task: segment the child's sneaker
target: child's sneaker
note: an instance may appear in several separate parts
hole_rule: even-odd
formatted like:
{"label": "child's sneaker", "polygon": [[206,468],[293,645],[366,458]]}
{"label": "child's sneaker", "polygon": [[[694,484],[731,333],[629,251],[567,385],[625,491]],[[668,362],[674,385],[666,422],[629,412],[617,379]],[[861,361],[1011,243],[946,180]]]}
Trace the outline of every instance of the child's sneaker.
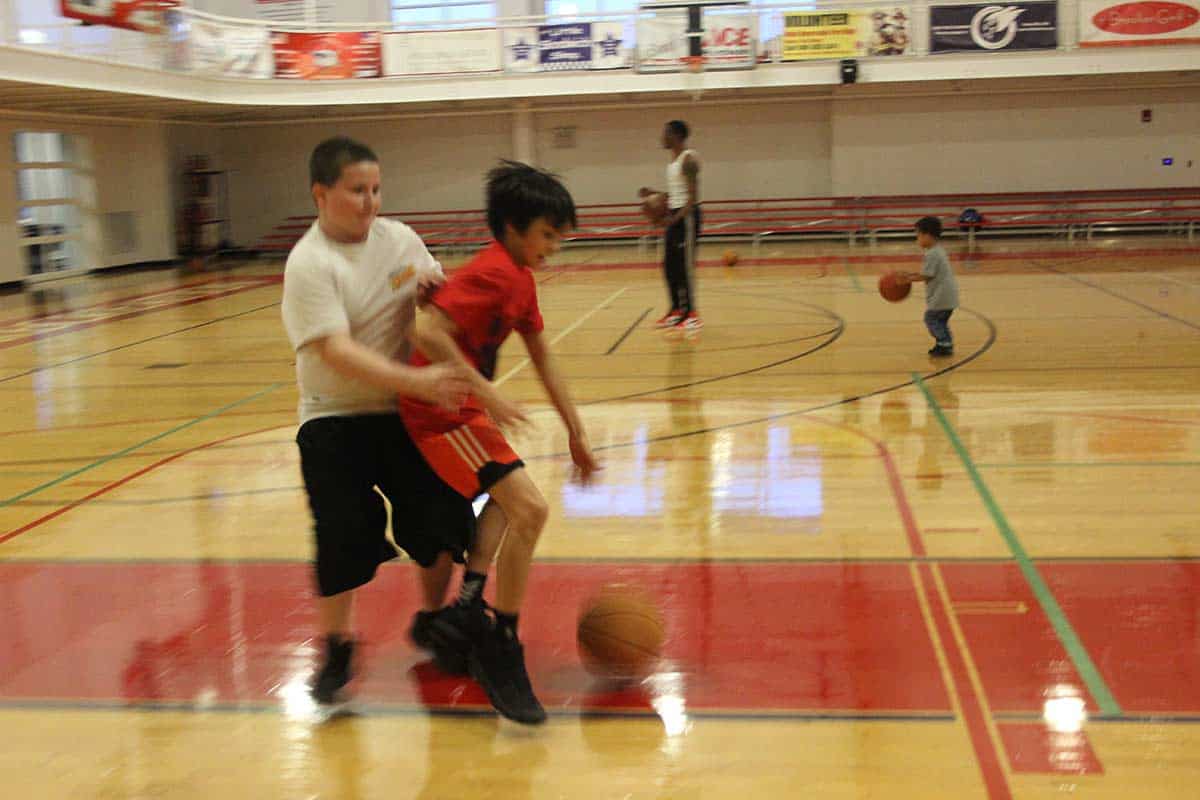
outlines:
{"label": "child's sneaker", "polygon": [[684,312],[678,309],[673,309],[654,323],[655,327],[661,329],[673,327],[678,324],[684,317]]}
{"label": "child's sneaker", "polygon": [[438,612],[419,610],[414,616],[412,624],[409,630],[409,638],[416,647],[431,652],[435,649],[435,643],[431,633],[432,623]]}
{"label": "child's sneaker", "polygon": [[688,331],[700,330],[703,326],[703,322],[696,312],[689,312],[676,323],[675,327],[681,330]]}
{"label": "child's sneaker", "polygon": [[928,355],[935,357],[945,357],[953,355],[954,351],[952,346],[949,347],[940,345],[936,345],[928,351]]}
{"label": "child's sneaker", "polygon": [[444,672],[451,675],[468,675],[468,657],[472,649],[490,629],[491,624],[482,602],[465,605],[453,604],[433,613],[428,632],[435,663]]}
{"label": "child's sneaker", "polygon": [[500,714],[507,718],[523,724],[540,724],[546,721],[546,712],[534,694],[525,666],[522,646],[515,636],[492,626],[471,651],[469,662],[471,674],[485,690],[490,701]]}
{"label": "child's sneaker", "polygon": [[314,680],[311,691],[314,699],[322,705],[329,705],[340,701],[341,691],[352,678],[351,664],[354,647],[353,641],[331,635],[326,638],[326,657],[323,665]]}

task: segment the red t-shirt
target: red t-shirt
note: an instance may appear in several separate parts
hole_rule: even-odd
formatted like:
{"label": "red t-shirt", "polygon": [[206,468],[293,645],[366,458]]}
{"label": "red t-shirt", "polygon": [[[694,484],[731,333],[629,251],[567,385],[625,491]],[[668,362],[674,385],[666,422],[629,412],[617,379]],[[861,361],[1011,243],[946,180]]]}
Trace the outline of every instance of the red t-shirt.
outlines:
{"label": "red t-shirt", "polygon": [[[522,334],[540,333],[545,327],[539,308],[533,274],[529,268],[517,265],[499,242],[494,242],[453,274],[429,301],[448,316],[460,329],[455,341],[468,360],[489,380],[494,378],[498,351],[513,329]],[[444,432],[459,426],[484,410],[481,404],[472,394],[457,415],[422,402],[403,398],[400,403],[401,413],[412,435]],[[431,363],[419,352],[414,352],[410,363],[419,367]]]}

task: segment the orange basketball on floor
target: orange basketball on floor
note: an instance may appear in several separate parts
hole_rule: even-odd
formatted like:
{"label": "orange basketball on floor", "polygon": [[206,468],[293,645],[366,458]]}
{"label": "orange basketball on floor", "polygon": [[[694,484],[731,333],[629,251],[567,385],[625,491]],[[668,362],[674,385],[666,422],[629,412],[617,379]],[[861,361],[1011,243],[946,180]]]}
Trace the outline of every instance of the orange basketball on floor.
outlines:
{"label": "orange basketball on floor", "polygon": [[903,280],[898,272],[888,272],[880,277],[878,285],[879,292],[882,297],[890,302],[900,302],[909,295],[912,285],[910,281]]}
{"label": "orange basketball on floor", "polygon": [[577,631],[577,643],[581,661],[590,673],[602,677],[632,679],[642,679],[652,671],[660,658],[665,637],[665,627],[660,610],[648,596],[631,586],[609,585],[584,603],[580,612]]}
{"label": "orange basketball on floor", "polygon": [[724,265],[729,266],[733,266],[737,264],[739,260],[738,254],[731,250],[725,250],[722,257]]}

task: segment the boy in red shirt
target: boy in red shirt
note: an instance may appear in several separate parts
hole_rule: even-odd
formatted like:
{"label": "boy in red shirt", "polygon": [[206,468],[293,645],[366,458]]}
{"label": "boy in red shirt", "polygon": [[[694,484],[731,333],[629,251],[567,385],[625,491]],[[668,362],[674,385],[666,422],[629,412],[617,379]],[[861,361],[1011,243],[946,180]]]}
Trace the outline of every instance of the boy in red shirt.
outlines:
{"label": "boy in red shirt", "polygon": [[[437,361],[472,365],[472,393],[457,413],[407,397],[400,400],[401,415],[412,438],[432,468],[458,493],[472,499],[486,492],[491,497],[478,520],[478,531],[471,545],[458,601],[424,620],[440,666],[452,672],[470,671],[502,715],[526,724],[542,723],[547,716],[532,690],[517,633],[517,621],[537,540],[548,517],[548,505],[499,428],[527,420],[522,409],[500,396],[492,384],[498,350],[513,330],[522,336],[531,362],[567,429],[571,456],[584,481],[598,468],[581,421],[545,342],[533,271],[559,250],[563,234],[576,225],[575,207],[569,192],[554,176],[525,164],[505,160],[487,175],[487,219],[495,241],[438,288],[418,318],[413,336],[415,366]],[[487,572],[498,549],[497,590],[490,617],[482,598]]]}

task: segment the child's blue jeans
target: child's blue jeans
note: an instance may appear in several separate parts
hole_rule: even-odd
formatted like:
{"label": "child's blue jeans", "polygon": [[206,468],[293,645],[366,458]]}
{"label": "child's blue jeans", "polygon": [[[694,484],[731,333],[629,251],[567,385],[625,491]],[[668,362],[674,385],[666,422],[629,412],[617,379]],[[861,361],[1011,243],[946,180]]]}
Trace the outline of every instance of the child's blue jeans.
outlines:
{"label": "child's blue jeans", "polygon": [[941,310],[927,310],[924,315],[924,322],[930,333],[935,339],[938,346],[949,348],[953,347],[952,335],[948,325],[949,319],[954,309],[943,309]]}

